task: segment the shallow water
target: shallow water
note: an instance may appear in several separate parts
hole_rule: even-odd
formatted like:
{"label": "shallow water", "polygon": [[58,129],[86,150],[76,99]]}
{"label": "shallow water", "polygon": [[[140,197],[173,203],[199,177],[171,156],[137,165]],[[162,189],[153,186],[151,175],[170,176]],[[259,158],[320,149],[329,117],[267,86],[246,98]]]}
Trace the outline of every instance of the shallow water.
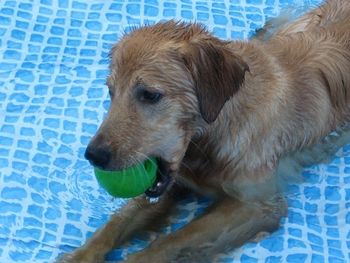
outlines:
{"label": "shallow water", "polygon": [[[100,1],[2,0],[0,4],[0,262],[52,262],[60,253],[71,250],[81,245],[87,237],[106,221],[108,216],[124,204],[125,200],[111,198],[106,192],[97,185],[92,169],[83,157],[86,145],[95,132],[109,105],[105,79],[108,73],[108,51],[124,30],[128,31],[130,26],[141,23],[152,23],[159,20],[173,18],[203,22],[220,38],[246,38],[265,22],[265,17],[276,15],[281,8],[303,4],[312,5],[320,1],[284,0],[184,1]],[[318,165],[304,170],[305,183],[298,185],[290,185],[289,204],[289,216],[284,221],[279,231],[257,243],[249,243],[232,253],[221,255],[217,262],[304,262],[349,262],[350,244],[350,202],[350,147],[346,145],[329,165]],[[168,233],[181,227],[203,211],[210,201],[191,198],[182,204],[178,214],[171,219],[171,225],[161,230]],[[110,255],[109,259],[120,259],[128,253],[144,248],[157,234],[150,234],[139,238]]]}

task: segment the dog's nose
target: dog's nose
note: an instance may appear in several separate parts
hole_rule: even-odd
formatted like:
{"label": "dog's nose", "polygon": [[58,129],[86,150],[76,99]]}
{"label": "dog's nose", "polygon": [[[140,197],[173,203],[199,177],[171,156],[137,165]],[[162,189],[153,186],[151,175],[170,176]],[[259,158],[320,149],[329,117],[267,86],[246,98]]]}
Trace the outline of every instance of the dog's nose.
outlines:
{"label": "dog's nose", "polygon": [[110,161],[111,155],[110,151],[105,147],[98,146],[96,147],[89,145],[86,150],[84,155],[87,160],[94,166],[98,167],[102,169],[105,169]]}

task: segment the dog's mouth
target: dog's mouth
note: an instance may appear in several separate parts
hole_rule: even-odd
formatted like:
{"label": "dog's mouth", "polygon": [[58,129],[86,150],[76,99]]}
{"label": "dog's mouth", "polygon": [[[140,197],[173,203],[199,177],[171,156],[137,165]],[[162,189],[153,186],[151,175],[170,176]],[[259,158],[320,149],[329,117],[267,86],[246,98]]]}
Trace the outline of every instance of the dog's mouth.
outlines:
{"label": "dog's mouth", "polygon": [[152,187],[150,187],[147,191],[146,189],[145,195],[150,198],[157,198],[161,196],[167,189],[172,181],[170,165],[168,162],[160,158],[158,160],[158,168],[157,173],[156,180]]}

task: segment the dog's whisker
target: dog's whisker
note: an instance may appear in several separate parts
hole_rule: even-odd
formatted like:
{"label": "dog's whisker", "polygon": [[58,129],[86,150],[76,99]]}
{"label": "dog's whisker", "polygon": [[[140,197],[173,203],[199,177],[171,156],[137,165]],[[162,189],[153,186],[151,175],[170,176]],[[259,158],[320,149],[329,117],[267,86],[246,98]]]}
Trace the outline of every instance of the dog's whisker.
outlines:
{"label": "dog's whisker", "polygon": [[[144,160],[141,161],[149,160],[150,158],[150,157],[143,153],[139,151],[134,150],[136,151],[134,151],[135,156],[139,156],[143,158]],[[140,162],[140,160],[137,161]],[[137,159],[136,157],[135,159]]]}

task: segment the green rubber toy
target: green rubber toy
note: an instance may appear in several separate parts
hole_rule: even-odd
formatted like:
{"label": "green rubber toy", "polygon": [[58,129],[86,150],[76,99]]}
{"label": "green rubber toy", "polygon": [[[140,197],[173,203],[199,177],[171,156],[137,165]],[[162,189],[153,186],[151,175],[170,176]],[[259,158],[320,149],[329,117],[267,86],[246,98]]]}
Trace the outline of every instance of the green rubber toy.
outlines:
{"label": "green rubber toy", "polygon": [[115,197],[128,198],[135,197],[142,194],[148,189],[153,186],[156,179],[157,167],[157,163],[156,159],[152,158],[141,163],[120,171],[106,171],[95,167],[94,169],[97,180],[101,187],[102,187],[111,195]]}

